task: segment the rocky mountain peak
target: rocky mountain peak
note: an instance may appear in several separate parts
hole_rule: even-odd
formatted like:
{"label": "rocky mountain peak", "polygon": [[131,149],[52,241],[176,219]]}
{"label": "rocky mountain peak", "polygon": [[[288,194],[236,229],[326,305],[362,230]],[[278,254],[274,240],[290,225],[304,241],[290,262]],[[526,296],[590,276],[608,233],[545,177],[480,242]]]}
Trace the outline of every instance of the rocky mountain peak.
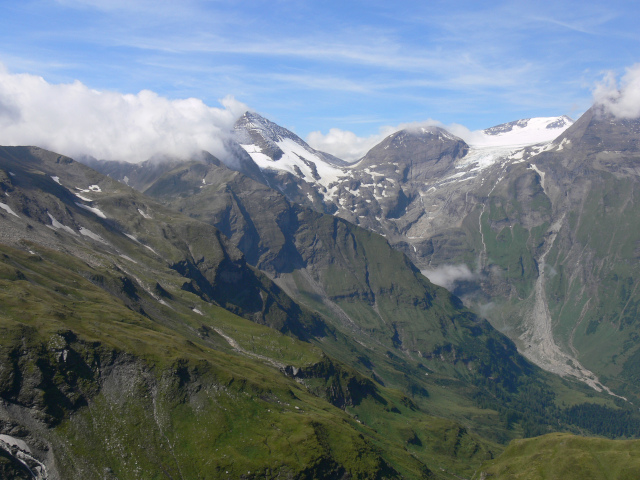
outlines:
{"label": "rocky mountain peak", "polygon": [[547,168],[557,170],[559,175],[567,182],[567,178],[592,172],[606,171],[619,176],[631,175],[635,177],[640,174],[637,159],[640,154],[640,119],[620,119],[603,110],[601,106],[595,105],[588,110],[570,127],[554,140],[547,150],[540,157],[539,164],[545,163]]}
{"label": "rocky mountain peak", "polygon": [[551,129],[557,129],[565,127],[568,127],[574,123],[574,122],[571,118],[566,115],[561,115],[563,116],[557,117],[557,120],[553,121],[552,122],[547,124],[548,125],[544,128]]}
{"label": "rocky mountain peak", "polygon": [[425,127],[413,128],[401,130],[392,134],[387,138],[394,147],[399,148],[409,144],[406,142],[425,143],[443,141],[443,142],[452,141],[460,141],[461,139],[453,135],[447,131],[437,126],[427,126]]}
{"label": "rocky mountain peak", "polygon": [[292,132],[287,129],[282,127],[254,112],[247,111],[236,123],[234,127],[234,131],[242,136],[247,133],[250,139],[255,139],[256,136],[260,136],[263,140],[276,143],[285,139],[291,139],[298,143],[307,145],[305,142]]}
{"label": "rocky mountain peak", "polygon": [[460,138],[439,127],[431,126],[400,130],[390,135],[369,151],[357,165],[359,169],[395,164],[406,165],[410,164],[414,166],[423,165],[429,170],[435,167],[438,171],[451,167],[454,161],[466,155],[469,148],[467,144]]}
{"label": "rocky mountain peak", "polygon": [[554,142],[559,144],[566,143],[580,144],[582,149],[590,149],[596,151],[602,151],[634,153],[640,152],[640,119],[618,119],[598,106],[593,106],[586,112]]}
{"label": "rocky mountain peak", "polygon": [[527,127],[530,119],[522,119],[510,122],[485,129],[484,133],[488,135],[498,135],[504,133],[511,132],[515,127],[523,128]]}

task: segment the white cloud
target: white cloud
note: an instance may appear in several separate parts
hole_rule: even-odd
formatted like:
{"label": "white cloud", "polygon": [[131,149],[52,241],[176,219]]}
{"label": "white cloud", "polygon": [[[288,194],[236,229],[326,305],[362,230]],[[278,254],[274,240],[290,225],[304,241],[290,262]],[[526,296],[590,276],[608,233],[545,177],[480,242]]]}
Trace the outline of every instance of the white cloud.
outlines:
{"label": "white cloud", "polygon": [[230,96],[220,101],[223,108],[209,107],[200,100],[194,98],[171,100],[147,90],[132,94],[93,90],[78,81],[70,84],[50,84],[41,77],[27,74],[11,74],[0,64],[0,145],[35,145],[70,156],[91,155],[99,159],[114,159],[135,162],[143,161],[157,154],[182,157],[204,150],[224,159],[226,154],[222,143],[235,121],[249,108]]}
{"label": "white cloud", "polygon": [[344,160],[352,162],[361,158],[373,147],[389,135],[397,131],[404,129],[417,129],[421,127],[436,126],[443,128],[466,141],[471,140],[479,132],[473,132],[461,125],[457,124],[445,125],[441,122],[431,119],[420,122],[404,123],[394,126],[387,126],[379,127],[379,133],[364,137],[360,137],[351,131],[335,128],[331,128],[326,135],[319,131],[312,132],[307,136],[306,140],[309,145],[318,150],[326,152]]}
{"label": "white cloud", "polygon": [[421,273],[429,279],[433,283],[452,291],[456,281],[465,280],[469,281],[478,278],[478,275],[474,273],[464,264],[456,265],[450,265],[444,264],[432,270],[422,270]]}
{"label": "white cloud", "polygon": [[306,139],[307,143],[315,149],[329,153],[348,162],[352,162],[361,158],[370,149],[382,140],[386,136],[394,131],[393,127],[382,127],[379,133],[364,137],[359,137],[353,132],[332,127],[326,135],[319,131],[314,131],[309,134]]}
{"label": "white cloud", "polygon": [[619,118],[636,118],[640,117],[640,64],[636,64],[626,69],[626,73],[622,77],[619,84],[613,72],[608,72],[600,83],[597,84],[593,92],[594,103],[603,107],[609,113]]}

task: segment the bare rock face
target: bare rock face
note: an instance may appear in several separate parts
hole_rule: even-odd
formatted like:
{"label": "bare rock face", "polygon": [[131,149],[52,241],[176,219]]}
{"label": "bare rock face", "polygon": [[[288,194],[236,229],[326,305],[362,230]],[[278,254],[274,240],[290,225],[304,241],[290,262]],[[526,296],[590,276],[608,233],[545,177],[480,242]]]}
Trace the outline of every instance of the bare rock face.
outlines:
{"label": "bare rock face", "polygon": [[400,174],[399,178],[403,183],[408,181],[419,182],[448,173],[454,166],[454,162],[468,153],[469,147],[463,140],[438,127],[424,127],[416,130],[402,130],[391,135],[370,150],[355,168],[360,171],[369,168],[375,168],[377,172],[384,173],[398,172],[394,167],[400,167]]}

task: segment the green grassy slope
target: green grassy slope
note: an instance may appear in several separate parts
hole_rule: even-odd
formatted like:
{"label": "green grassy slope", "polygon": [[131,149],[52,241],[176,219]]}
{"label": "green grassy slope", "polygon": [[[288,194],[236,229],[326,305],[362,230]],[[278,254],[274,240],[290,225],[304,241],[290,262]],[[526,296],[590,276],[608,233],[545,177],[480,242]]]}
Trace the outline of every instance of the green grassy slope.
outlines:
{"label": "green grassy slope", "polygon": [[638,478],[640,474],[640,440],[609,440],[597,438],[587,438],[558,433],[525,440],[514,440],[499,458],[483,464],[473,479],[512,480],[629,480]]}
{"label": "green grassy slope", "polygon": [[[168,287],[172,307],[181,317],[191,334],[182,334],[128,308],[123,302],[88,280],[97,274],[85,264],[63,254],[30,244],[35,254],[0,246],[0,339],[0,396],[16,410],[32,412],[28,438],[47,442],[55,453],[57,466],[63,478],[90,478],[107,471],[107,478],[155,478],[164,475],[193,478],[235,478],[275,478],[282,474],[291,478],[333,478],[347,473],[356,478],[431,478],[431,465],[458,474],[467,474],[500,450],[450,421],[425,415],[403,394],[382,387],[331,360],[313,346],[241,318],[215,306],[202,307],[204,316],[187,309],[195,295]],[[441,469],[433,478],[450,478]],[[102,271],[106,278],[115,272]]]}
{"label": "green grassy slope", "polygon": [[[291,322],[317,319],[261,274],[242,264],[242,258],[215,229],[170,211],[123,187],[87,171],[65,158],[35,149],[8,149],[10,159],[5,158],[3,188],[17,216],[1,214],[2,238],[13,246],[0,244],[0,395],[3,400],[3,430],[25,439],[42,458],[52,455],[61,478],[161,478],[221,478],[229,472],[230,478],[333,478],[348,474],[355,478],[451,478],[455,475],[469,475],[481,462],[496,455],[500,448],[455,421],[432,417],[404,393],[386,388],[328,356],[320,348],[294,338],[312,332],[332,343],[347,338],[330,328],[293,330]],[[81,193],[108,218],[104,219],[77,206],[72,190],[74,185],[97,185],[102,191]],[[238,295],[255,286],[263,303],[258,311]],[[237,292],[216,289],[220,284],[235,285]],[[179,262],[191,263],[192,270],[174,267]],[[48,213],[68,229],[53,225]],[[79,233],[90,229],[92,237]]]}

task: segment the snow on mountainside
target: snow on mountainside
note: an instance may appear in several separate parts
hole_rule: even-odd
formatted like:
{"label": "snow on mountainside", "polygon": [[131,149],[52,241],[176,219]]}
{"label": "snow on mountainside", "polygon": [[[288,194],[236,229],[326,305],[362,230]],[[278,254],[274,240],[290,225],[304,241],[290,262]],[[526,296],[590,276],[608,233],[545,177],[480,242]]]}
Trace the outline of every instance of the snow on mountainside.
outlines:
{"label": "snow on mountainside", "polygon": [[[239,143],[261,169],[285,171],[309,183],[318,183],[326,188],[340,178],[348,175],[347,163],[337,158],[314,149],[292,132],[254,113],[246,112],[236,124],[235,131]],[[501,158],[505,158],[515,154],[524,147],[552,141],[564,132],[573,122],[568,116],[523,119],[499,125],[477,132],[472,132],[467,140],[470,150],[464,158],[458,160],[457,167],[461,168],[476,164],[481,168],[491,165]],[[400,133],[397,132],[386,138],[390,138]]]}
{"label": "snow on mountainside", "polygon": [[469,139],[469,145],[476,148],[485,147],[528,146],[540,143],[552,141],[573,124],[573,120],[564,115],[559,117],[544,117],[525,119],[503,124],[486,129]]}
{"label": "snow on mountainside", "polygon": [[564,115],[557,117],[543,117],[524,119],[495,126],[479,132],[473,132],[467,140],[471,148],[466,156],[458,161],[456,168],[464,168],[472,166],[478,169],[484,169],[503,159],[509,158],[515,161],[522,157],[522,151],[527,147],[551,142],[559,136],[574,123],[572,119]]}
{"label": "snow on mountainside", "polygon": [[339,159],[323,152],[316,151],[296,135],[255,113],[246,112],[235,125],[235,132],[238,142],[262,170],[279,170],[288,172],[310,183],[317,183],[326,186],[345,174],[339,166],[347,164]]}
{"label": "snow on mountainside", "polygon": [[262,170],[267,169],[283,170],[298,176],[309,182],[317,182],[323,184],[329,184],[343,174],[342,170],[327,163],[316,154],[309,151],[293,140],[288,138],[284,138],[274,144],[283,152],[279,158],[275,159],[264,153],[262,149],[257,145],[253,144],[240,144]]}
{"label": "snow on mountainside", "polygon": [[[608,389],[596,376],[609,373],[580,353],[580,345],[567,344],[555,332],[576,331],[584,316],[592,315],[590,336],[602,322],[602,310],[591,311],[591,304],[601,301],[582,292],[547,295],[556,286],[565,280],[555,272],[572,270],[572,278],[581,278],[603,297],[616,295],[617,284],[609,286],[590,269],[581,269],[584,247],[611,251],[608,239],[584,227],[577,233],[568,220],[575,210],[586,219],[603,210],[582,214],[586,185],[593,185],[592,203],[599,206],[611,179],[602,180],[599,170],[636,178],[637,173],[638,122],[600,118],[591,111],[575,123],[567,116],[523,119],[457,137],[437,127],[405,129],[388,135],[355,164],[344,167],[331,165],[287,131],[261,128],[260,135],[248,135],[243,145],[262,169],[289,169],[268,180],[294,203],[312,202],[312,207],[342,218],[354,224],[385,236],[389,244],[402,251],[430,278],[447,276],[448,288],[482,311],[490,311],[494,325],[508,333],[528,360],[549,371],[576,378],[598,390]],[[560,314],[556,308],[559,294],[574,299],[580,323],[574,324],[573,313]],[[615,234],[624,236],[630,251],[639,243],[634,229],[624,228]],[[630,186],[620,187],[620,202],[610,205],[626,205]],[[573,177],[578,174],[589,181],[573,189]],[[616,318],[622,318],[628,304],[626,297]],[[573,259],[568,264],[556,250]],[[259,130],[251,121],[247,132]],[[587,158],[592,166],[579,170]],[[598,221],[604,224],[612,211]],[[554,326],[565,321],[562,329]],[[617,265],[613,256],[609,264]],[[325,179],[324,167],[330,174]]]}
{"label": "snow on mountainside", "polygon": [[471,132],[466,141],[439,127],[400,130],[388,136],[372,149],[356,164],[348,164],[328,154],[314,149],[292,132],[254,113],[246,112],[236,123],[234,130],[236,141],[266,176],[269,185],[281,191],[291,200],[328,213],[334,213],[358,224],[366,217],[377,218],[400,215],[409,198],[404,198],[406,188],[402,186],[408,181],[413,184],[413,188],[438,190],[441,186],[450,183],[458,184],[476,177],[480,172],[496,164],[522,161],[526,148],[540,148],[562,134],[573,122],[567,116],[524,119],[500,125],[481,131]]}

